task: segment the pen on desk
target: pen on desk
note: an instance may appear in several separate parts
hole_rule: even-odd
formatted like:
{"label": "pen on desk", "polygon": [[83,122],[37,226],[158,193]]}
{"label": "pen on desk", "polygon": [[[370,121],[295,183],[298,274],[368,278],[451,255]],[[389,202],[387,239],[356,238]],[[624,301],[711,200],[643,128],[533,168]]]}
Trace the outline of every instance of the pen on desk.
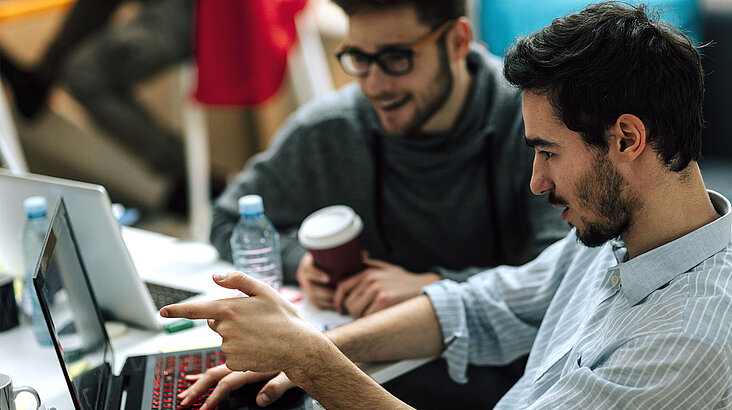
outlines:
{"label": "pen on desk", "polygon": [[194,323],[192,320],[183,318],[184,319],[179,319],[165,325],[165,329],[168,333],[172,333],[180,331],[194,327]]}
{"label": "pen on desk", "polygon": [[344,323],[340,323],[336,322],[337,323],[326,323],[321,326],[321,330],[324,331],[325,331],[338,327]]}

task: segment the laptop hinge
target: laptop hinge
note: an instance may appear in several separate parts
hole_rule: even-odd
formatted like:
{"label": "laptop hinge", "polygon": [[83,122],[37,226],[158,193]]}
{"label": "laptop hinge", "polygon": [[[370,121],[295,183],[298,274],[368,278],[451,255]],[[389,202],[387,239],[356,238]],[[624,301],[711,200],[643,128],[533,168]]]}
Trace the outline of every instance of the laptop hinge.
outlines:
{"label": "laptop hinge", "polygon": [[107,388],[105,404],[105,410],[119,410],[121,394],[122,390],[122,376],[112,376]]}
{"label": "laptop hinge", "polygon": [[[143,408],[142,404],[144,399],[144,391],[146,367],[148,362],[148,356],[136,356],[127,358],[120,375],[122,391],[126,392],[126,402],[118,405],[124,405],[124,409],[137,410]],[[151,378],[148,382],[152,382]]]}

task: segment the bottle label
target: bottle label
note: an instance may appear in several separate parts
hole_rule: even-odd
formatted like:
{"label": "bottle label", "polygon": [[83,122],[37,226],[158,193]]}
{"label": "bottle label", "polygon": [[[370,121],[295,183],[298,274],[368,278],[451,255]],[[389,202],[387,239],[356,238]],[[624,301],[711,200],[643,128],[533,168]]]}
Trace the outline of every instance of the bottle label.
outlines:
{"label": "bottle label", "polygon": [[266,281],[271,281],[273,277],[277,279],[281,276],[280,268],[276,260],[273,256],[273,248],[269,247],[255,250],[244,250],[236,251],[233,256],[235,267],[239,270],[258,279]]}

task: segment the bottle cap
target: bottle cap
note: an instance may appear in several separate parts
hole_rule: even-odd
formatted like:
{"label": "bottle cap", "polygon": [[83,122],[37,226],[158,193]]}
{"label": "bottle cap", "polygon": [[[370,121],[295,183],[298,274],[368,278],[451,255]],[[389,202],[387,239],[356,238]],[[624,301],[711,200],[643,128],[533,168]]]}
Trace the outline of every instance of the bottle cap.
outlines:
{"label": "bottle cap", "polygon": [[246,195],[241,197],[240,197],[238,202],[239,212],[242,215],[254,215],[258,214],[263,213],[263,202],[261,196],[257,195]]}
{"label": "bottle cap", "polygon": [[26,198],[23,202],[24,209],[28,217],[42,217],[46,216],[47,204],[46,198],[42,196],[35,196]]}

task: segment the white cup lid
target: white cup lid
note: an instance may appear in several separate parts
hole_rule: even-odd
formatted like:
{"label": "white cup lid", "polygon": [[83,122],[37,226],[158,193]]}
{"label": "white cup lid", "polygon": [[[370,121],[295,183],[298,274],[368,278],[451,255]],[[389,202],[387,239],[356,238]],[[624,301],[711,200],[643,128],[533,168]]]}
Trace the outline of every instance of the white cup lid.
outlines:
{"label": "white cup lid", "polygon": [[361,218],[355,212],[352,208],[344,205],[336,205],[321,209],[313,213],[306,218],[301,225],[298,234],[299,241],[305,248],[315,250],[332,248],[347,243],[361,233],[363,226]]}

